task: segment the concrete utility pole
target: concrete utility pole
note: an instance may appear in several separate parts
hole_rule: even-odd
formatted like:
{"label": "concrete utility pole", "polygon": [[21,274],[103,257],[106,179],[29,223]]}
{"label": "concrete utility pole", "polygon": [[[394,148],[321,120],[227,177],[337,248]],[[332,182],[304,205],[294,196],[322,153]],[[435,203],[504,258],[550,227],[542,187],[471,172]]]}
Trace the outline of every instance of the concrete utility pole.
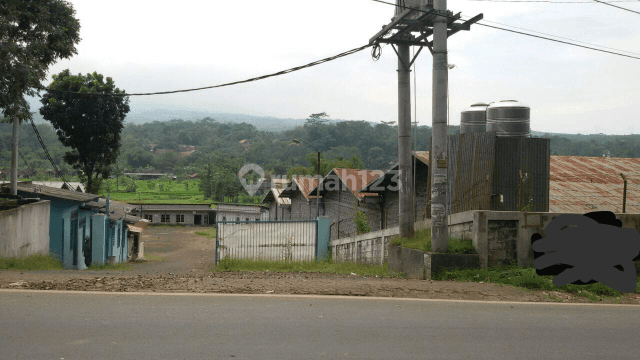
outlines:
{"label": "concrete utility pole", "polygon": [[[433,251],[445,251],[448,245],[446,209],[447,187],[447,119],[448,75],[447,38],[462,30],[470,30],[470,26],[483,18],[482,13],[460,24],[461,17],[460,13],[454,15],[447,11],[446,0],[397,0],[395,17],[368,41],[374,46],[373,59],[379,58],[381,49],[380,44],[391,44],[398,56],[399,106],[399,166],[401,171],[400,182],[400,237],[413,236],[414,209],[412,202],[410,135],[411,118],[410,113],[410,97],[409,70],[424,46],[433,54],[433,76],[432,137],[430,159],[431,193],[432,245]],[[409,57],[409,46],[420,46],[412,61],[407,61]],[[427,40],[433,34],[433,41]]]}
{"label": "concrete utility pole", "polygon": [[18,167],[17,168],[18,161],[18,148],[19,126],[19,119],[17,115],[13,115],[12,150],[11,172],[10,185],[11,195],[17,195],[17,189]]}
{"label": "concrete utility pole", "polygon": [[414,216],[412,176],[411,155],[411,103],[410,70],[409,66],[410,62],[410,45],[400,44],[398,46],[398,158],[400,174],[399,195],[399,234],[401,238],[409,238],[415,236],[414,222],[415,216]]}
{"label": "concrete utility pole", "polygon": [[448,219],[446,215],[447,183],[447,144],[448,140],[447,127],[448,73],[447,40],[447,13],[446,0],[434,0],[434,7],[438,16],[434,19],[433,32],[433,75],[432,80],[433,84],[432,97],[432,152],[430,156],[431,160],[432,182],[431,204],[432,224],[431,228],[432,248],[434,252],[442,252],[448,249]]}

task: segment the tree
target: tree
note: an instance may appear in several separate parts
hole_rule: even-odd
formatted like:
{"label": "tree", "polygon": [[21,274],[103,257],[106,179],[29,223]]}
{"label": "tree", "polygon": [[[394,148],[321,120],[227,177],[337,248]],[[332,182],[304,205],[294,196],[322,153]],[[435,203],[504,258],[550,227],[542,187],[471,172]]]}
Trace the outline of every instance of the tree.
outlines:
{"label": "tree", "polygon": [[41,100],[43,106],[40,110],[41,115],[47,120],[51,122],[62,144],[72,150],[65,153],[63,160],[77,170],[89,193],[95,193],[99,190],[102,180],[108,178],[111,172],[111,165],[116,162],[120,148],[120,135],[124,125],[124,118],[130,110],[129,100],[124,91],[117,88],[111,77],[104,78],[101,74],[96,73],[84,75],[71,75],[68,69],[54,76],[52,81]]}
{"label": "tree", "polygon": [[12,193],[16,193],[18,138],[19,129],[18,123],[31,117],[29,106],[25,99],[25,95],[33,96],[41,86],[41,81],[45,79],[49,67],[59,58],[68,58],[77,53],[75,46],[80,40],[79,34],[80,24],[74,16],[75,12],[72,5],[62,0],[13,0],[0,3],[0,107],[5,122],[13,121]]}

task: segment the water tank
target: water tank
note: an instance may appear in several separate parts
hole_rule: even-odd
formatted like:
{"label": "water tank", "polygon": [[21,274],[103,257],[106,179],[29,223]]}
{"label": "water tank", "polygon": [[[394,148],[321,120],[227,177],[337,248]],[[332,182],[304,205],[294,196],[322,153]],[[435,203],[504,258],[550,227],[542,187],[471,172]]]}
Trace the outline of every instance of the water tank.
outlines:
{"label": "water tank", "polygon": [[486,115],[486,123],[487,121],[486,132],[495,131],[497,136],[502,137],[530,137],[530,108],[516,100],[505,100],[488,105]]}
{"label": "water tank", "polygon": [[460,130],[460,134],[469,133],[486,132],[486,110],[489,104],[481,103],[476,103],[467,108],[462,111],[461,115]]}

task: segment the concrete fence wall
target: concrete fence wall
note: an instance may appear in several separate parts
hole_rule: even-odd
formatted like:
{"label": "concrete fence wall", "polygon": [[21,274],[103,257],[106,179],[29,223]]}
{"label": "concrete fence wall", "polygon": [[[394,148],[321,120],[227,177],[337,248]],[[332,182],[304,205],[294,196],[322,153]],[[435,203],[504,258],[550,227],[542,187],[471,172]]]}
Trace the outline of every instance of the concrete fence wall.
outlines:
{"label": "concrete fence wall", "polygon": [[[331,240],[329,244],[333,259],[339,262],[350,262],[382,265],[386,262],[388,257],[389,243],[393,237],[399,235],[399,227],[394,227],[345,238]],[[415,222],[415,230],[424,229],[430,227],[430,219],[422,221]]]}
{"label": "concrete fence wall", "polygon": [[[473,210],[450,215],[449,225],[452,237],[472,241],[478,254],[481,268],[510,264],[526,267],[533,266],[534,259],[531,247],[531,237],[535,232],[545,236],[545,228],[552,220],[565,213],[499,211],[479,210]],[[399,227],[396,227],[351,237],[331,240],[330,245],[333,257],[336,261],[343,262],[347,261],[360,263],[381,264],[387,261],[389,246],[392,237],[399,234]],[[617,218],[622,221],[623,228],[632,228],[640,232],[640,214],[615,214]],[[416,230],[421,228],[430,227],[430,220],[416,222]]]}
{"label": "concrete fence wall", "polygon": [[46,255],[49,253],[50,204],[47,199],[33,203],[22,205],[16,208],[8,210],[0,211],[0,256],[5,258],[24,257],[37,254]]}
{"label": "concrete fence wall", "polygon": [[[533,266],[534,259],[531,247],[531,237],[535,232],[545,236],[545,229],[552,220],[568,213],[496,211],[474,210],[451,215],[450,223],[452,236],[473,241],[475,247],[480,257],[480,266],[484,268],[494,266],[511,264],[525,267]],[[630,228],[640,231],[640,214],[615,214],[617,219],[622,221],[622,228]]]}

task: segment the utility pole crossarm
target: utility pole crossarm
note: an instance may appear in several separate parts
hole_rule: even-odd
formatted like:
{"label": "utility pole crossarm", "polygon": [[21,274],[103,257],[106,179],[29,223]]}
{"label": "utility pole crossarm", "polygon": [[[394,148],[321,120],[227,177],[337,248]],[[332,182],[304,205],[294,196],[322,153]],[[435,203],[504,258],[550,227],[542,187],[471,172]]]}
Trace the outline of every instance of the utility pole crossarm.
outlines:
{"label": "utility pole crossarm", "polygon": [[452,26],[451,30],[449,30],[447,35],[448,37],[453,35],[461,30],[469,31],[472,24],[473,24],[483,19],[483,14],[479,14],[461,24],[452,24]]}

